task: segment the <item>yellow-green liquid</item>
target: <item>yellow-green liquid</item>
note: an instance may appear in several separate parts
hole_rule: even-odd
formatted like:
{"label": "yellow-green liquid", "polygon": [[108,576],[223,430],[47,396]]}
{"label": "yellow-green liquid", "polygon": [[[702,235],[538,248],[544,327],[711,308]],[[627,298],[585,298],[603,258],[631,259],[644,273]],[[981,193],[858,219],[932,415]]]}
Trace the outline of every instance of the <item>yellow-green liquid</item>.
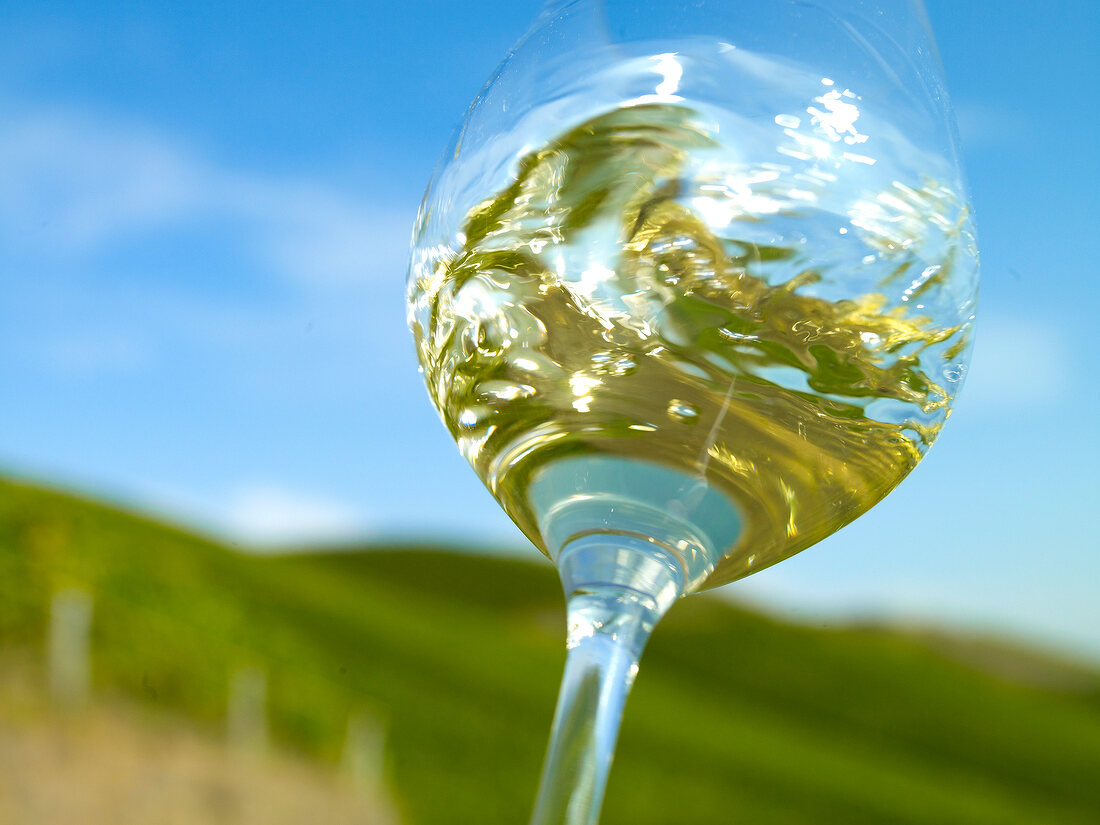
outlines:
{"label": "yellow-green liquid", "polygon": [[[513,184],[471,210],[454,251],[410,282],[414,333],[432,400],[469,461],[517,525],[545,552],[549,550],[529,488],[545,468],[570,459],[614,458],[621,469],[663,467],[721,493],[740,518],[740,531],[727,547],[711,548],[712,562],[692,587],[712,587],[774,563],[825,538],[879,501],[912,470],[938,433],[952,399],[941,377],[965,351],[966,328],[956,320],[938,324],[910,305],[938,289],[951,274],[950,261],[917,261],[902,243],[866,232],[860,243],[880,259],[882,289],[841,300],[830,296],[826,287],[845,275],[828,269],[820,247],[791,241],[774,245],[739,239],[739,228],[759,239],[762,221],[819,222],[827,216],[786,208],[763,216],[744,209],[718,231],[706,218],[710,204],[729,210],[729,194],[704,175],[683,173],[694,153],[715,149],[715,138],[696,127],[692,110],[670,104],[616,109],[580,125],[522,158]],[[925,188],[898,188],[911,213],[927,210],[934,221],[948,194],[929,182]],[[913,279],[916,265],[926,273],[899,303],[887,299],[893,282]]]}

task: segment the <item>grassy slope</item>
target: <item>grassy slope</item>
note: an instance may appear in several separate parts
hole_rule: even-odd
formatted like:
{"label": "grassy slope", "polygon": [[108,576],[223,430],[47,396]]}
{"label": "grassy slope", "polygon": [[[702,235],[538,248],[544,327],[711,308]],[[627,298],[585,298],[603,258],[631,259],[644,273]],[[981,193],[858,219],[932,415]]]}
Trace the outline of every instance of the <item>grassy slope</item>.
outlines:
{"label": "grassy slope", "polygon": [[[387,720],[393,777],[409,822],[418,825],[525,822],[533,794],[563,659],[561,599],[552,570],[524,563],[452,556],[427,550],[277,558],[248,558],[183,532],[70,497],[0,481],[0,646],[33,651],[41,646],[49,593],[63,586],[82,586],[95,594],[95,679],[99,690],[125,693],[183,712],[212,727],[222,724],[229,675],[244,664],[262,666],[269,674],[269,712],[275,737],[320,760],[338,760],[349,714],[365,709]],[[654,637],[630,703],[605,811],[604,825],[741,821],[755,823],[1093,823],[1100,812],[1100,678],[1086,673],[1044,688],[1009,682],[957,661],[916,638],[880,630],[825,631],[787,625],[704,598],[679,604]]]}

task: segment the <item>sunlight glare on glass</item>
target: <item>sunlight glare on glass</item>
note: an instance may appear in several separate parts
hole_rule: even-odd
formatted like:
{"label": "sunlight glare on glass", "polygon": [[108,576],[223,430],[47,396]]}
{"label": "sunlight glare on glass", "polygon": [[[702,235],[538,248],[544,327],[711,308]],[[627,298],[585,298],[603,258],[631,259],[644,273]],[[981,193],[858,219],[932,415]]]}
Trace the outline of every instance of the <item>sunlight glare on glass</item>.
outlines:
{"label": "sunlight glare on glass", "polygon": [[656,56],[657,64],[655,69],[663,78],[662,82],[658,84],[655,90],[658,95],[665,96],[675,95],[679,88],[683,73],[683,68],[673,52]]}

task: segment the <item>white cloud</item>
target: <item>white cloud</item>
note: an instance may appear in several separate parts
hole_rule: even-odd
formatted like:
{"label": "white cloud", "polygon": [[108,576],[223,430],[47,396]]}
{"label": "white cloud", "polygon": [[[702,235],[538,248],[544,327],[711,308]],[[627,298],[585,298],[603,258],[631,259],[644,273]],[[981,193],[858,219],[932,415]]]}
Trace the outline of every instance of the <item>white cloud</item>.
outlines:
{"label": "white cloud", "polygon": [[185,214],[203,199],[203,169],[172,146],[135,131],[108,127],[93,119],[56,113],[9,117],[0,131],[0,155],[6,160],[0,168],[0,215],[6,235],[22,230],[21,240],[60,245],[68,249],[84,249],[120,232],[152,227]]}
{"label": "white cloud", "polygon": [[355,196],[308,180],[259,174],[217,165],[180,142],[135,125],[74,111],[54,110],[9,114],[0,126],[0,237],[6,244],[36,253],[85,256],[106,246],[139,235],[202,222],[221,228],[230,225],[256,258],[280,273],[310,285],[338,286],[362,284],[375,274],[399,277],[404,266],[414,212],[381,208]]}
{"label": "white cloud", "polygon": [[1032,133],[1033,128],[1025,118],[1016,112],[982,103],[963,102],[955,104],[955,109],[960,138],[964,147],[975,148],[1015,141]]}
{"label": "white cloud", "polygon": [[[375,522],[364,509],[339,498],[304,490],[298,485],[260,479],[224,486],[204,482],[197,486],[163,481],[147,476],[113,491],[113,499],[130,503],[139,510],[152,513],[154,518],[169,520],[220,538],[241,549],[275,550],[358,542],[377,534]],[[111,487],[93,476],[83,485],[101,495]]]}
{"label": "white cloud", "polygon": [[44,343],[43,354],[47,365],[69,375],[89,376],[110,373],[129,373],[149,367],[153,360],[153,346],[137,336],[117,331],[101,332],[95,335],[72,335]]}
{"label": "white cloud", "polygon": [[243,486],[228,497],[220,520],[231,534],[250,544],[263,545],[282,545],[350,541],[362,538],[366,531],[367,520],[361,510],[346,503],[268,483]]}
{"label": "white cloud", "polygon": [[997,407],[1001,414],[1010,414],[1014,411],[1027,411],[1063,400],[1072,388],[1071,377],[1073,373],[1068,342],[1058,328],[1039,318],[979,317],[973,359],[959,404],[969,409]]}

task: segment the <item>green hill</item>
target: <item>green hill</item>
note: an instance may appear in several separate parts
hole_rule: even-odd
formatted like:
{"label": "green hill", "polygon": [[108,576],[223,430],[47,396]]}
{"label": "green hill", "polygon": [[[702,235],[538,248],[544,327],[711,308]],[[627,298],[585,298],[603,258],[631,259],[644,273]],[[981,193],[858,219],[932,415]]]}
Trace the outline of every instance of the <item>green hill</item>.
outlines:
{"label": "green hill", "polygon": [[[75,585],[94,595],[93,657],[96,694],[135,698],[214,729],[224,724],[229,679],[241,666],[261,667],[268,676],[268,711],[273,739],[323,762],[338,761],[350,715],[366,710],[385,721],[392,782],[409,825],[525,822],[530,811],[564,656],[562,598],[550,566],[408,548],[279,557],[250,557],[183,531],[90,502],[14,482],[0,482],[0,662],[42,655],[51,593]],[[1096,823],[1100,812],[1100,676],[1003,649],[967,664],[964,646],[876,628],[824,630],[789,625],[707,598],[678,604],[653,637],[628,709],[605,808],[604,825],[717,823],[923,823]]]}

